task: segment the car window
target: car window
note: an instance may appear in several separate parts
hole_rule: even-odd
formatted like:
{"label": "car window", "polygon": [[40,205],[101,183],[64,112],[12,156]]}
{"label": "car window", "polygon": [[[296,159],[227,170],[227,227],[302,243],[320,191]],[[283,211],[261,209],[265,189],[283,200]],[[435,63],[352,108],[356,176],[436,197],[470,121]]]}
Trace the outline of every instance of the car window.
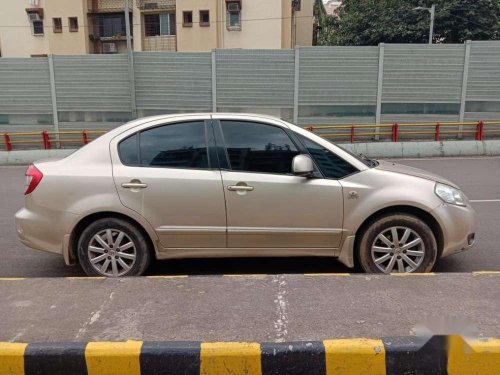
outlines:
{"label": "car window", "polygon": [[[123,164],[132,165],[162,167],[204,169],[208,168],[208,164],[207,147],[205,135],[205,126],[203,121],[197,121],[195,122],[190,122],[166,125],[142,131],[135,135],[126,139],[119,144],[119,153]],[[136,146],[138,141],[139,147]]]}
{"label": "car window", "polygon": [[279,127],[261,123],[238,121],[221,121],[222,130],[231,168],[233,170],[270,173],[287,174],[291,174],[292,159],[300,153],[285,131]]}
{"label": "car window", "polygon": [[119,143],[118,148],[120,158],[123,164],[128,165],[139,165],[138,144],[138,137],[137,133],[127,138]]}
{"label": "car window", "polygon": [[325,177],[336,179],[342,178],[358,171],[358,170],[346,161],[329,150],[300,134],[296,133],[296,134],[309,152]]}

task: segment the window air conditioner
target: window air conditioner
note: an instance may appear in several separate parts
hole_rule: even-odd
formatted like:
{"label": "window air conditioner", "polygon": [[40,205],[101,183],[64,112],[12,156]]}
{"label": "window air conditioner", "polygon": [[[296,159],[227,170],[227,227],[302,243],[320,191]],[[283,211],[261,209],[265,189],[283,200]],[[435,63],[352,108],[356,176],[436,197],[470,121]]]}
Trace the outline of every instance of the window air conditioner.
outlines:
{"label": "window air conditioner", "polygon": [[117,50],[116,43],[103,43],[102,48],[103,48],[103,52],[104,54],[108,54],[117,53]]}
{"label": "window air conditioner", "polygon": [[39,21],[41,20],[39,13],[35,12],[30,12],[29,11],[28,16],[30,22]]}
{"label": "window air conditioner", "polygon": [[230,12],[239,12],[240,10],[240,4],[235,2],[228,2],[227,5],[227,11]]}

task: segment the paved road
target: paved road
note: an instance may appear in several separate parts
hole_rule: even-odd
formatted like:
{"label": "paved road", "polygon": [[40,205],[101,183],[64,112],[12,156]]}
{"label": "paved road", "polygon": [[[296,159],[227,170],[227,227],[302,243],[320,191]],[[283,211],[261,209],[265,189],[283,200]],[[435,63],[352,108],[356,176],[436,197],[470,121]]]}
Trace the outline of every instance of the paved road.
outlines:
{"label": "paved road", "polygon": [[0,280],[1,311],[0,330],[0,341],[28,342],[149,340],[242,341],[275,341],[320,340],[329,338],[407,336],[420,332],[416,325],[423,324],[435,333],[463,333],[466,327],[473,333],[500,338],[500,317],[498,310],[500,274],[443,274],[413,275],[404,277],[380,275],[331,276],[273,275],[226,277],[138,278],[112,279],[80,278],[76,279],[56,278],[12,280]]}
{"label": "paved road", "polygon": [[[438,265],[436,271],[443,272],[462,272],[488,270],[500,270],[500,235],[499,231],[500,215],[500,158],[441,158],[437,159],[415,159],[397,160],[401,163],[425,169],[442,175],[459,184],[471,200],[499,200],[495,202],[473,202],[479,217],[478,243],[473,250],[444,259]],[[55,277],[84,275],[79,266],[66,267],[61,257],[29,249],[18,242],[12,215],[23,205],[24,177],[24,167],[0,167],[0,277]],[[296,258],[294,259],[227,259],[205,260],[182,260],[155,262],[149,270],[149,274],[157,275],[180,274],[271,273],[269,274],[297,273],[348,272],[352,271],[333,259]]]}

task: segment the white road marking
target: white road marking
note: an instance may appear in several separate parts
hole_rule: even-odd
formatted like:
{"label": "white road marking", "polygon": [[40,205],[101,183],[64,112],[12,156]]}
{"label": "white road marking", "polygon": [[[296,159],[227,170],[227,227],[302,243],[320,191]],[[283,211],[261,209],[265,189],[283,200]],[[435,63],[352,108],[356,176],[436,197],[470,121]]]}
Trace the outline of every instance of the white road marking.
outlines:
{"label": "white road marking", "polygon": [[287,328],[287,310],[286,285],[286,280],[284,275],[277,275],[273,277],[273,283],[276,283],[278,291],[277,292],[276,299],[274,300],[276,307],[276,318],[274,322],[274,326],[276,334],[275,342],[282,342],[286,341],[286,337],[288,333]]}
{"label": "white road marking", "polygon": [[469,202],[474,203],[478,203],[495,202],[500,202],[500,199],[484,199],[480,200],[469,200]]}
{"label": "white road marking", "polygon": [[111,292],[109,298],[110,299],[105,300],[100,306],[97,311],[93,312],[89,319],[87,320],[79,330],[76,336],[76,339],[79,339],[86,331],[88,327],[89,326],[93,324],[99,319],[101,312],[107,303],[113,300],[113,298],[114,292]]}

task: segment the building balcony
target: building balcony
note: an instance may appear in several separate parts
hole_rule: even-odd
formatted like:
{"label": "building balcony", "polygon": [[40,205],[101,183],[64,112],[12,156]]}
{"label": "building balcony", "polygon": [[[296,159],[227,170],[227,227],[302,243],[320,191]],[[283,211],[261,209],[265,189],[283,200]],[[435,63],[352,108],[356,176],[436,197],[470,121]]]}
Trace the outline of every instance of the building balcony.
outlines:
{"label": "building balcony", "polygon": [[174,10],[176,6],[176,0],[136,0],[137,7],[141,10],[143,11],[166,10]]}
{"label": "building balcony", "polygon": [[155,36],[143,37],[143,51],[152,51],[156,52],[165,51],[177,51],[176,40],[176,35],[170,36],[157,35]]}
{"label": "building balcony", "polygon": [[[124,0],[87,0],[88,4],[88,13],[105,13],[122,12],[125,10],[124,5]],[[132,8],[133,0],[129,0],[129,11],[132,12]]]}

